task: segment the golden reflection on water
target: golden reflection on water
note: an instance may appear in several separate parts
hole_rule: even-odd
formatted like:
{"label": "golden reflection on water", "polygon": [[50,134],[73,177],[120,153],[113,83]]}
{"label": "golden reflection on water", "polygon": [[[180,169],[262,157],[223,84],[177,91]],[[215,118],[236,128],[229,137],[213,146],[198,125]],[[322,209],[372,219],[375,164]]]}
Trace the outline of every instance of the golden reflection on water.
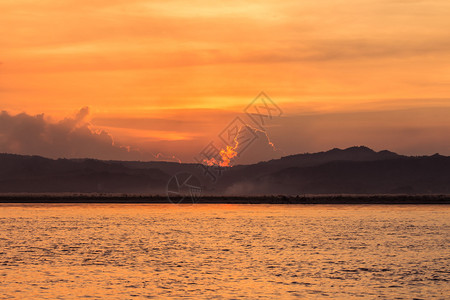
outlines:
{"label": "golden reflection on water", "polygon": [[2,204],[0,208],[0,298],[35,299],[61,299],[100,298],[115,299],[176,298],[271,299],[318,298],[348,299],[357,298],[444,299],[449,294],[450,266],[450,254],[448,244],[450,237],[450,208],[445,206],[283,205],[172,205],[154,204],[144,205],[104,204],[60,205]]}

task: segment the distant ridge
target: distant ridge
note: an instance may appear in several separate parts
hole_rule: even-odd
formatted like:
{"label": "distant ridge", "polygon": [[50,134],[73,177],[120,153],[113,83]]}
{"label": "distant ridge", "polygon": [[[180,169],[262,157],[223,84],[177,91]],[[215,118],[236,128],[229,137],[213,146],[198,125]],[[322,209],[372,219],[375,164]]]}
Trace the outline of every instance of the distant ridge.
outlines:
{"label": "distant ridge", "polygon": [[126,193],[165,194],[167,183],[171,176],[179,172],[190,172],[199,178],[202,182],[205,194],[216,195],[275,195],[366,194],[450,194],[450,157],[439,155],[413,157],[401,155],[385,150],[377,152],[363,146],[344,149],[335,148],[324,152],[298,154],[251,165],[239,165],[225,170],[214,184],[210,182],[199,165],[168,162],[107,161],[92,159],[49,159],[38,156],[29,156],[0,153],[0,193]]}

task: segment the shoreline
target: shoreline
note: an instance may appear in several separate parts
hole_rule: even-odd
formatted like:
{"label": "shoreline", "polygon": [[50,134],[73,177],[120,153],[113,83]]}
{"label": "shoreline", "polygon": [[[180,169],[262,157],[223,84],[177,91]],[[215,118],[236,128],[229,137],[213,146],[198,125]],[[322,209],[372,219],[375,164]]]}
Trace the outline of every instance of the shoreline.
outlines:
{"label": "shoreline", "polygon": [[65,203],[78,204],[147,204],[190,204],[194,203],[199,204],[298,204],[365,204],[394,205],[450,205],[450,195],[319,195],[297,196],[200,196],[193,201],[189,196],[183,199],[179,198],[171,198],[171,202],[166,196],[154,195],[132,195],[76,194],[72,195],[64,194],[40,194],[36,195],[32,194],[26,195],[22,194],[10,195],[0,195],[0,203],[11,204],[27,203],[46,204],[60,204]]}

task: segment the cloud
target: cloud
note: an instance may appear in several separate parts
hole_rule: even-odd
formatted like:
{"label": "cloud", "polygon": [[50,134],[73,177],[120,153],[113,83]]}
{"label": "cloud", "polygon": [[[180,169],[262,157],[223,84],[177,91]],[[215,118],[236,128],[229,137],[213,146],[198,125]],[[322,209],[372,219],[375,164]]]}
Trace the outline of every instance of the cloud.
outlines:
{"label": "cloud", "polygon": [[[262,161],[266,161],[281,157],[283,153],[271,140],[267,131],[258,129],[246,123],[242,124],[237,124],[232,122],[220,136],[223,142],[225,142],[219,150],[219,154],[211,159],[206,159],[202,162],[212,165],[231,166],[242,164],[254,164]],[[225,140],[229,137],[229,141]]]}
{"label": "cloud", "polygon": [[[240,155],[236,160],[236,164],[254,164],[262,161],[266,161],[279,158],[283,156],[284,152],[271,140],[268,132],[252,127],[247,124],[249,130],[253,132],[255,138],[248,147],[239,145],[236,150]],[[245,140],[246,136],[243,136],[241,140]]]}
{"label": "cloud", "polygon": [[141,159],[146,156],[139,151],[122,146],[116,144],[110,134],[103,130],[92,130],[89,121],[89,107],[82,107],[74,117],[64,119],[58,122],[52,122],[42,114],[34,115],[30,115],[23,113],[16,115],[11,115],[5,111],[0,112],[0,152],[15,153],[29,155],[39,155],[47,157],[56,158],[66,157],[69,158],[84,158],[121,159],[126,160]]}

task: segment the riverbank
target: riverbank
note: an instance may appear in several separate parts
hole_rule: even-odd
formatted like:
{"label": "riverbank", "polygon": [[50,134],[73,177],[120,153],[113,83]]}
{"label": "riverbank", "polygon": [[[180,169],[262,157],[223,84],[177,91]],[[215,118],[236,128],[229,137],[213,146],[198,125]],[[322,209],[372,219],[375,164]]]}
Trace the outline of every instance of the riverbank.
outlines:
{"label": "riverbank", "polygon": [[178,198],[155,195],[95,194],[4,194],[0,196],[0,203],[121,203],[125,204],[140,203],[177,203],[224,204],[366,204],[399,205],[403,204],[416,205],[442,204],[446,205],[450,204],[450,195],[328,195],[286,196],[282,195],[278,196],[203,196],[195,198],[188,197],[182,198]]}

